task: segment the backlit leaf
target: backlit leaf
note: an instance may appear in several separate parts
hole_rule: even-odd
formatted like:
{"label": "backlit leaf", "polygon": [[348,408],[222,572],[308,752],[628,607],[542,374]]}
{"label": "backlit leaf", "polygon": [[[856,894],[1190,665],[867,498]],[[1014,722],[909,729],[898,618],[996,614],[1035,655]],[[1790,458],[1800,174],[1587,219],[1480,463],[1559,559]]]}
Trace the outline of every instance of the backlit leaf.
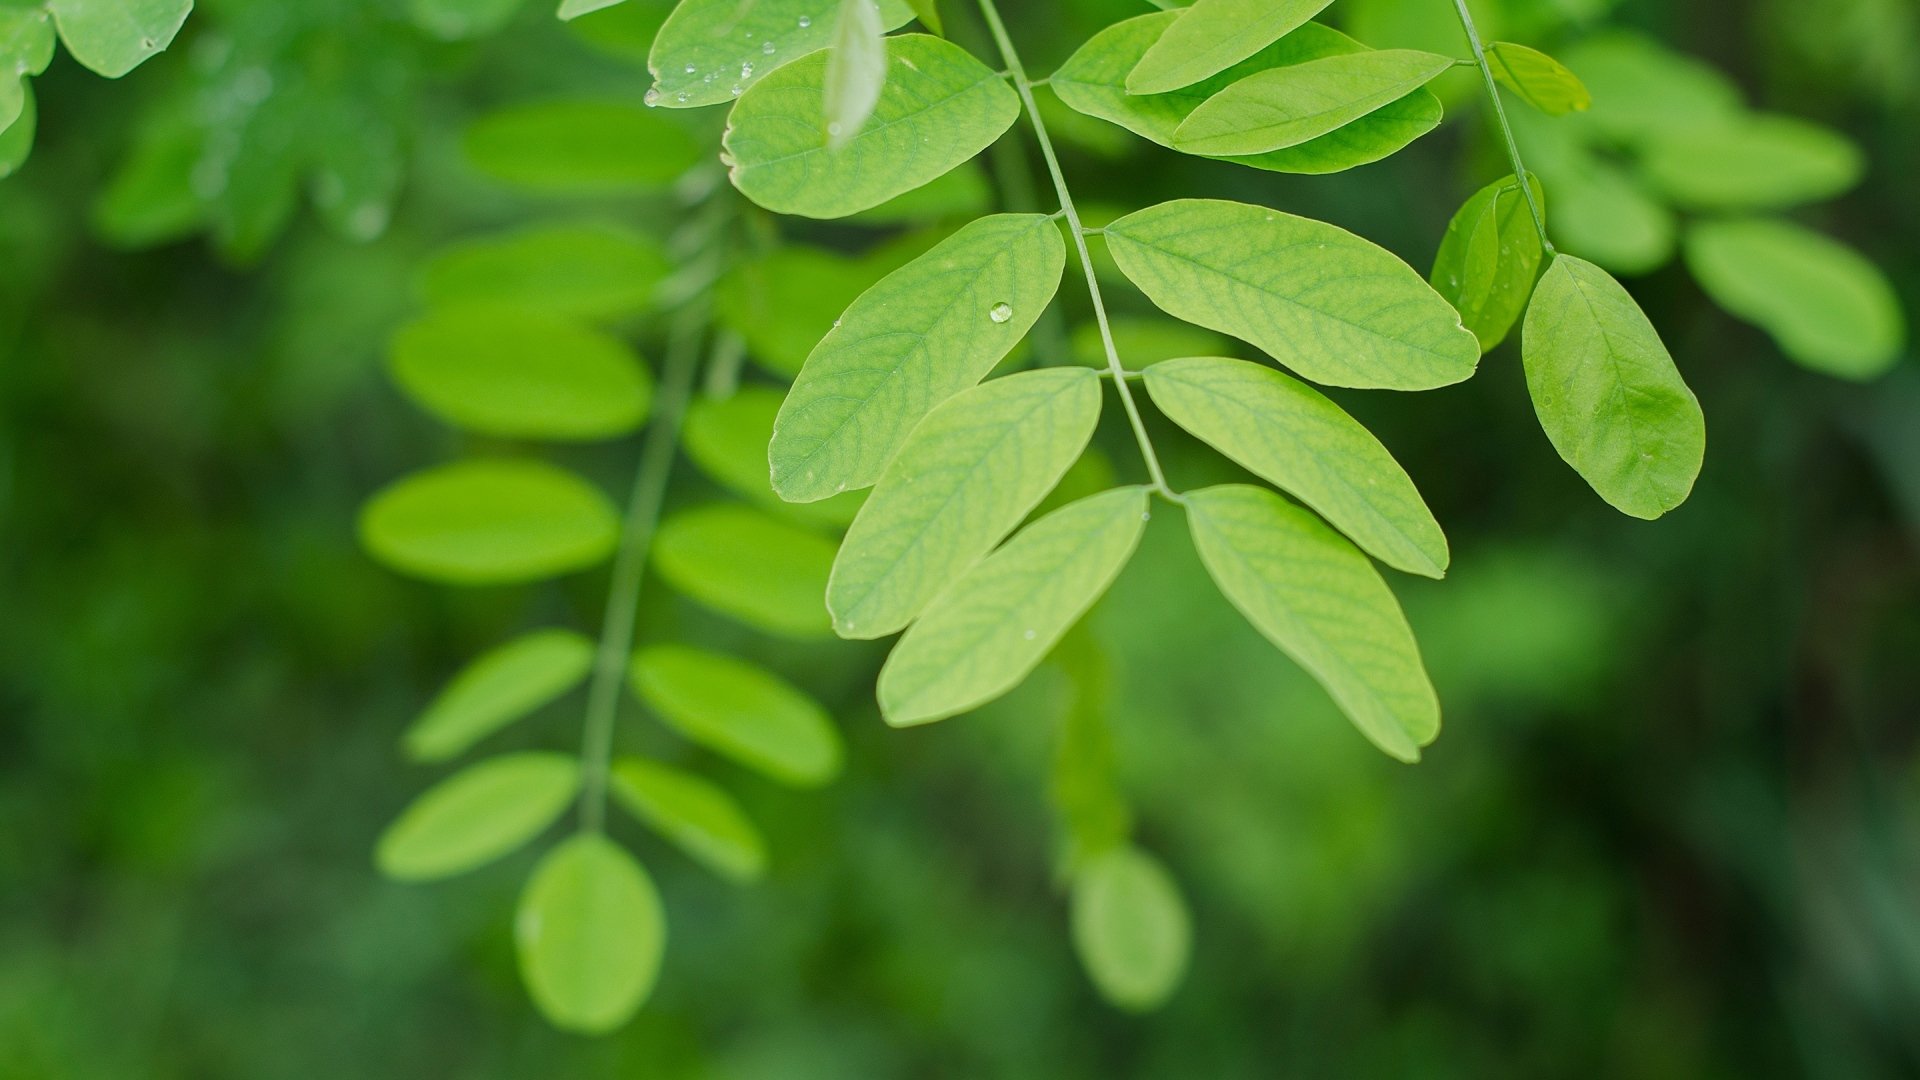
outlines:
{"label": "backlit leaf", "polygon": [[[654,39],[648,63],[655,82],[647,97],[648,104],[685,109],[731,101],[779,67],[829,45],[840,0],[681,0]],[[890,31],[913,18],[902,0],[881,0],[882,25]]]}
{"label": "backlit leaf", "polygon": [[908,5],[922,24],[934,34],[944,35],[943,22],[939,12],[938,0],[906,0]]}
{"label": "backlit leaf", "polygon": [[631,659],[630,676],[635,694],[685,738],[783,782],[808,788],[826,783],[838,774],[842,760],[841,740],[823,708],[809,696],[772,673],[734,657],[678,645],[644,647]]}
{"label": "backlit leaf", "polygon": [[1252,625],[1316,679],[1364,735],[1390,755],[1412,763],[1440,731],[1439,707],[1411,632],[1395,598],[1367,558],[1313,515],[1263,488],[1230,484],[1189,493],[1188,520],[1202,562],[1220,589]]}
{"label": "backlit leaf", "polygon": [[1702,465],[1705,443],[1704,419],[1698,401],[1683,381],[1667,349],[1632,297],[1607,272],[1575,256],[1556,257],[1538,283],[1523,326],[1523,356],[1529,390],[1541,423],[1557,451],[1608,502],[1628,515],[1648,519],[1658,517],[1684,502]]}
{"label": "backlit leaf", "polygon": [[1171,24],[1131,71],[1126,80],[1126,91],[1135,95],[1160,94],[1189,86],[1238,64],[1305,24],[1327,6],[1332,0],[1197,0]]}
{"label": "backlit leaf", "polygon": [[1033,510],[1083,451],[1100,416],[1101,383],[1094,371],[1079,367],[1060,367],[1014,374],[988,381],[941,404],[915,428],[849,529],[834,564],[826,599],[837,632],[846,638],[876,638],[901,630],[938,594],[983,557]]}
{"label": "backlit leaf", "polygon": [[1856,186],[1864,172],[1864,156],[1850,140],[1829,129],[1791,117],[1759,114],[1709,126],[1668,131],[1648,138],[1641,145],[1641,167],[1648,180],[1676,203],[1689,208],[1723,210],[1750,210],[1786,207],[1828,198]]}
{"label": "backlit leaf", "polygon": [[[1544,253],[1527,198],[1511,175],[1480,190],[1466,202],[1449,223],[1429,278],[1433,287],[1457,309],[1464,324],[1476,334],[1485,352],[1503,341],[1526,308]],[[1544,207],[1544,197],[1537,179],[1530,178],[1536,200]]]}
{"label": "backlit leaf", "polygon": [[671,586],[705,605],[768,633],[801,639],[831,636],[831,625],[823,599],[835,546],[812,532],[743,505],[719,504],[676,513],[661,524],[653,546],[653,564]]}
{"label": "backlit leaf", "polygon": [[1530,47],[1509,42],[1495,42],[1486,48],[1486,60],[1496,79],[1530,105],[1544,113],[1555,116],[1586,110],[1593,104],[1591,94],[1576,75],[1553,57]]}
{"label": "backlit leaf", "polygon": [[1344,126],[1414,91],[1453,65],[1451,57],[1411,50],[1374,50],[1332,56],[1260,72],[1236,82],[1197,107],[1175,131],[1174,144],[1181,151],[1216,156],[1258,154],[1295,146]]}
{"label": "backlit leaf", "polygon": [[51,12],[61,39],[75,59],[90,70],[109,78],[120,78],[151,56],[168,47],[193,8],[193,0],[48,0],[47,9]]}
{"label": "backlit leaf", "polygon": [[647,999],[657,977],[667,933],[658,891],[642,867],[624,850],[601,833],[581,833],[565,840],[540,860],[520,898],[514,924],[520,970],[530,995],[543,1015],[558,1028],[584,1034],[606,1034],[624,1025]]}
{"label": "backlit leaf", "polygon": [[874,483],[914,426],[937,405],[978,381],[1017,344],[1052,300],[1064,268],[1065,246],[1058,230],[1045,216],[1002,214],[973,222],[859,296],[809,357],[780,413],[770,452],[773,488],[790,501],[811,501]]}
{"label": "backlit leaf", "polygon": [[997,139],[1019,115],[1019,98],[1003,80],[963,49],[935,36],[914,34],[888,37],[885,83],[868,125],[842,147],[829,148],[823,106],[828,55],[824,50],[784,66],[749,88],[732,109],[723,142],[733,184],[752,201],[775,212],[818,218],[842,217],[870,208],[927,183],[967,161]]}
{"label": "backlit leaf", "polygon": [[765,841],[735,801],[722,788],[696,775],[646,758],[628,757],[613,763],[610,791],[636,818],[717,873],[734,881],[753,881],[764,873],[766,861]]}
{"label": "backlit leaf", "polygon": [[827,54],[823,108],[829,148],[838,150],[858,135],[875,109],[886,78],[887,64],[886,30],[876,0],[840,0],[832,42]]}
{"label": "backlit leaf", "polygon": [[1017,686],[1106,590],[1136,548],[1149,510],[1144,488],[1122,488],[1077,501],[1036,520],[942,593],[898,641],[882,670],[877,689],[884,718],[894,726],[916,725],[943,719],[985,704]]}
{"label": "backlit leaf", "polygon": [[1088,859],[1074,876],[1072,886],[1071,931],[1076,952],[1101,996],[1118,1007],[1143,1012],[1159,1005],[1175,991],[1186,973],[1191,944],[1191,918],[1175,882],[1157,861],[1134,847],[1121,845]]}
{"label": "backlit leaf", "polygon": [[808,522],[843,527],[851,522],[865,499],[865,492],[848,492],[814,503],[787,503],[772,491],[768,470],[768,447],[783,394],[765,386],[745,386],[724,399],[701,398],[690,405],[682,425],[682,441],[689,457],[712,479],[737,494],[784,515]]}
{"label": "backlit leaf", "polygon": [[1147,367],[1145,383],[1156,405],[1179,425],[1256,474],[1299,498],[1381,561],[1411,573],[1441,578],[1449,561],[1446,539],[1408,476],[1375,437],[1332,402],[1312,388],[1271,368],[1240,360],[1200,357],[1171,360]]}
{"label": "backlit leaf", "polygon": [[615,101],[586,99],[550,101],[515,105],[484,116],[467,129],[463,141],[467,158],[483,172],[506,183],[537,192],[597,194],[655,190],[671,182],[702,157],[700,148],[681,126],[643,108]]}
{"label": "backlit leaf", "polygon": [[523,752],[498,756],[474,764],[433,786],[412,802],[379,838],[375,860],[382,874],[400,880],[430,880],[464,873],[513,852],[551,825],[576,795],[579,785],[579,764],[569,755],[549,752]]}
{"label": "backlit leaf", "polygon": [[594,659],[594,642],[573,631],[551,628],[529,632],[480,656],[456,674],[408,730],[404,739],[408,751],[417,761],[436,762],[453,758],[488,736],[575,688],[586,678]]}
{"label": "backlit leaf", "polygon": [[1107,226],[1105,235],[1114,260],[1154,303],[1169,314],[1246,340],[1314,382],[1337,386],[1421,390],[1458,382],[1472,375],[1480,356],[1479,342],[1461,323],[1455,310],[1407,265],[1388,251],[1336,226],[1248,204],[1190,199],[1168,202],[1131,214]]}
{"label": "backlit leaf", "polygon": [[645,311],[671,266],[655,239],[630,228],[604,224],[542,226],[463,242],[442,250],[427,263],[422,276],[422,291],[432,305],[515,306],[554,315],[597,322],[615,320]]}
{"label": "backlit leaf", "polygon": [[611,553],[620,527],[613,507],[598,489],[571,472],[542,462],[508,459],[462,461],[421,471],[391,484],[368,501],[360,517],[360,539],[371,555],[394,569],[431,580],[464,585],[504,584],[534,581],[595,566]]}

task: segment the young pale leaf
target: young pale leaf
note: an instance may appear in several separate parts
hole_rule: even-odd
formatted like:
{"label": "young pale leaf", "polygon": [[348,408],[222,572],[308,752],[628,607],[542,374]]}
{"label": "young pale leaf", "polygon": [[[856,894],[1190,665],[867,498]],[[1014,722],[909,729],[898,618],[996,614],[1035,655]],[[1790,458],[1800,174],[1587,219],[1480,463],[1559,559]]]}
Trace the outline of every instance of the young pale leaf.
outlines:
{"label": "young pale leaf", "polygon": [[[817,52],[831,43],[839,0],[682,0],[661,26],[653,42],[648,62],[655,84],[645,97],[648,105],[685,108],[729,102],[785,64]],[[903,0],[880,0],[881,22],[885,30],[895,29],[910,20],[913,14]]]}
{"label": "young pale leaf", "polygon": [[1262,478],[1295,495],[1381,561],[1407,572],[1442,578],[1449,560],[1446,539],[1409,477],[1375,437],[1332,402],[1307,385],[1263,365],[1232,359],[1198,357],[1172,360],[1147,367],[1145,383],[1154,401],[1171,420]]}
{"label": "young pale leaf", "polygon": [[898,642],[882,669],[877,690],[884,719],[894,727],[929,723],[976,708],[1015,688],[1107,589],[1134,551],[1149,515],[1145,488],[1122,488],[1077,501],[1036,520],[942,593]]}
{"label": "young pale leaf", "polygon": [[886,31],[876,0],[841,0],[825,68],[823,108],[828,147],[837,151],[857,135],[874,112],[885,82],[887,70]]}
{"label": "young pale leaf", "polygon": [[678,645],[644,647],[631,659],[630,680],[637,696],[687,739],[782,782],[810,788],[828,782],[839,773],[842,757],[841,741],[824,708],[808,695],[766,670],[732,657]]}
{"label": "young pale leaf", "polygon": [[1555,257],[1536,288],[1523,325],[1523,358],[1527,382],[1538,416],[1555,449],[1607,502],[1628,515],[1651,520],[1680,505],[1687,497],[1703,462],[1705,439],[1704,415],[1654,328],[1626,290],[1601,268],[1573,256]]}
{"label": "young pale leaf", "polygon": [[1191,945],[1191,919],[1175,881],[1157,861],[1135,848],[1122,845],[1090,858],[1073,877],[1070,929],[1076,951],[1100,995],[1115,1006],[1134,1011],[1149,1011],[1164,1002],[1180,984],[1186,971]]}
{"label": "young pale leaf", "polygon": [[1312,381],[1334,386],[1420,390],[1456,383],[1472,375],[1481,354],[1478,341],[1446,301],[1395,255],[1347,231],[1325,223],[1239,202],[1191,199],[1168,202],[1126,216],[1106,227],[1107,246],[1122,270],[1158,307],[1176,317],[1247,340]]}
{"label": "young pale leaf", "polygon": [[877,638],[902,630],[936,595],[974,565],[1033,510],[1082,453],[1098,421],[1101,403],[1100,379],[1091,369],[1060,367],[1007,375],[959,394],[932,411],[911,434],[850,527],[834,563],[826,597],[836,632],[846,638]]}
{"label": "young pale leaf", "polygon": [[1161,94],[1192,85],[1240,63],[1305,24],[1327,6],[1332,0],[1198,0],[1178,16],[1127,75],[1125,89],[1133,95]]}
{"label": "young pale leaf", "polygon": [[643,758],[627,757],[612,765],[610,791],[635,817],[714,872],[737,882],[753,881],[763,875],[767,858],[764,838],[732,797],[718,786],[694,774]]}
{"label": "young pale leaf", "polygon": [[644,422],[652,397],[651,378],[624,342],[555,317],[509,308],[464,307],[437,311],[403,327],[391,340],[389,361],[394,380],[416,402],[448,423],[476,432],[510,438],[588,441],[630,434]]}
{"label": "young pale leaf", "polygon": [[375,856],[378,869],[388,877],[400,880],[431,880],[467,872],[518,849],[554,822],[574,797],[579,787],[579,764],[569,755],[550,752],[521,752],[494,757],[472,765],[435,785],[410,804],[379,838]]}
{"label": "young pale leaf", "polygon": [[1850,190],[1864,175],[1864,156],[1850,140],[1829,129],[1787,116],[1744,115],[1737,119],[1706,127],[1665,131],[1641,143],[1641,167],[1647,179],[1676,203],[1689,208],[1719,210],[1751,210],[1781,208],[1824,199]]}
{"label": "young pale leaf", "polygon": [[682,428],[682,443],[690,459],[716,482],[749,500],[780,513],[805,522],[842,528],[851,522],[865,499],[865,493],[851,491],[814,503],[787,503],[774,493],[768,479],[767,449],[784,396],[778,391],[764,386],[745,386],[725,399],[703,398],[689,406]]}
{"label": "young pale leaf", "polygon": [[1394,596],[1364,555],[1312,515],[1263,488],[1230,484],[1191,492],[1188,507],[1190,528],[1203,564],[1226,597],[1258,630],[1317,680],[1364,735],[1393,757],[1412,763],[1440,731],[1439,707],[1411,631]]}
{"label": "young pale leaf", "polygon": [[888,37],[884,85],[867,127],[840,147],[829,147],[823,110],[828,52],[822,51],[780,68],[745,92],[730,113],[723,144],[733,184],[752,201],[775,212],[818,218],[838,218],[866,210],[933,180],[977,155],[1011,126],[1021,108],[1017,95],[1001,78],[960,47],[934,36],[913,34]]}
{"label": "young pale leaf", "polygon": [[405,746],[415,761],[438,762],[453,758],[503,727],[551,702],[580,684],[589,672],[594,659],[594,643],[576,632],[560,629],[544,629],[527,633],[482,655],[463,668],[435,698],[406,733]]}
{"label": "young pale leaf", "polygon": [[120,78],[151,56],[168,48],[193,8],[193,0],[49,0],[46,5],[69,52],[80,64],[107,78]]}
{"label": "young pale leaf", "polygon": [[939,11],[938,0],[905,0],[913,13],[926,28],[935,34],[944,36],[943,22]]}
{"label": "young pale leaf", "polygon": [[823,599],[834,552],[833,544],[810,531],[742,505],[718,504],[677,513],[663,522],[655,539],[652,556],[655,568],[670,585],[705,605],[770,634],[801,639],[831,637],[831,626]]}
{"label": "young pale leaf", "polygon": [[863,293],[808,357],[779,415],[769,452],[773,488],[786,500],[808,502],[873,484],[916,424],[937,405],[982,379],[1024,336],[1052,300],[1065,264],[1065,247],[1059,231],[1046,216],[1001,214],[973,222]]}
{"label": "young pale leaf", "polygon": [[583,1034],[606,1034],[624,1025],[647,999],[656,980],[665,944],[666,929],[660,898],[645,870],[622,848],[602,834],[584,832],[564,840],[540,861],[520,898],[515,919],[515,939],[522,978],[541,1013],[558,1028]]}
{"label": "young pale leaf", "polygon": [[1556,116],[1587,110],[1592,105],[1592,97],[1587,88],[1573,72],[1549,55],[1527,46],[1506,42],[1495,42],[1486,48],[1486,59],[1495,78],[1524,101],[1545,114]]}
{"label": "young pale leaf", "polygon": [[490,459],[458,462],[421,471],[391,484],[367,501],[360,518],[360,539],[370,554],[393,569],[427,579],[459,585],[511,584],[539,580],[595,566],[612,552],[620,526],[614,508],[598,489],[568,470],[535,461]]}
{"label": "young pale leaf", "polygon": [[531,191],[570,194],[617,194],[656,190],[670,183],[704,156],[701,148],[683,127],[647,110],[616,101],[586,99],[551,101],[512,106],[484,116],[467,129],[463,142],[466,157],[481,171],[506,183]]}
{"label": "young pale leaf", "polygon": [[[1486,352],[1504,340],[1525,309],[1539,271],[1544,252],[1527,199],[1511,175],[1480,190],[1466,202],[1449,223],[1429,278],[1435,289],[1457,309],[1464,324],[1474,332]],[[1544,196],[1537,179],[1529,176],[1535,199],[1544,205]]]}
{"label": "young pale leaf", "polygon": [[602,223],[540,227],[461,243],[443,250],[430,260],[422,275],[422,293],[431,305],[513,306],[564,317],[603,323],[640,313],[650,307],[655,289],[672,267],[656,241],[639,231]]}
{"label": "young pale leaf", "polygon": [[1907,335],[1896,291],[1876,267],[1858,253],[1818,233],[1783,220],[1749,219],[1697,223],[1689,228],[1684,248],[1688,266],[1708,295],[1728,311],[1763,328],[1789,357],[1813,371],[1862,381],[1882,374],[1898,361]]}
{"label": "young pale leaf", "polygon": [[[1179,13],[1169,12],[1141,16],[1112,25],[1093,37],[1053,75],[1049,84],[1062,102],[1078,112],[1112,122],[1171,149],[1177,129],[1203,102],[1243,79],[1263,71],[1325,57],[1365,52],[1364,46],[1325,26],[1310,22],[1241,63],[1194,85],[1166,94],[1138,96],[1126,92],[1127,74]],[[1336,172],[1380,160],[1434,129],[1442,121],[1442,105],[1430,91],[1420,88],[1347,125],[1295,146],[1258,155],[1221,159],[1271,172],[1318,174]]]}
{"label": "young pale leaf", "polygon": [[1376,50],[1328,57],[1257,73],[1229,86],[1196,108],[1176,130],[1173,145],[1182,151],[1213,156],[1259,154],[1294,146],[1342,127],[1418,89],[1454,64],[1450,57],[1413,50]]}

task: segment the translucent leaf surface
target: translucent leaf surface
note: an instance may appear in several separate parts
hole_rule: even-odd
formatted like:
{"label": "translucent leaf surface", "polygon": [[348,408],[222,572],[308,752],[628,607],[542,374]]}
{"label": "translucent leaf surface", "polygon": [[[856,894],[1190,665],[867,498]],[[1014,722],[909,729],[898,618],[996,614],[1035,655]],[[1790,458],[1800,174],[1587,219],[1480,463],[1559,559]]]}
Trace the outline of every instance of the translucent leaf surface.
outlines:
{"label": "translucent leaf surface", "polygon": [[842,756],[840,737],[822,706],[783,679],[755,665],[725,655],[678,645],[659,645],[640,650],[633,658],[629,674],[636,695],[687,739],[785,783],[810,787],[826,783],[839,773]]}
{"label": "translucent leaf surface", "polygon": [[1072,887],[1071,930],[1075,949],[1100,995],[1114,1005],[1143,1012],[1159,1005],[1176,990],[1186,972],[1191,945],[1191,918],[1174,880],[1156,860],[1131,846],[1118,846],[1089,859],[1074,876]]}
{"label": "translucent leaf surface", "polygon": [[1496,79],[1528,104],[1548,115],[1557,116],[1588,109],[1592,103],[1591,94],[1576,75],[1553,57],[1530,47],[1509,42],[1493,42],[1486,50],[1487,61]]}
{"label": "translucent leaf surface", "polygon": [[646,759],[631,757],[613,763],[610,791],[636,818],[715,872],[734,881],[751,881],[763,875],[767,858],[764,839],[733,798],[716,785],[692,773]]}
{"label": "translucent leaf surface", "polygon": [[1247,156],[1295,146],[1349,124],[1421,87],[1454,64],[1450,57],[1413,50],[1372,50],[1332,56],[1263,71],[1236,82],[1197,107],[1175,131],[1174,147],[1187,152],[1217,156]]}
{"label": "translucent leaf surface", "polygon": [[721,504],[683,511],[663,521],[655,540],[652,557],[657,570],[673,587],[708,606],[768,633],[801,639],[831,636],[831,625],[823,599],[835,546],[813,532],[745,506]]}
{"label": "translucent leaf surface", "polygon": [[[1544,253],[1526,196],[1511,175],[1480,190],[1463,205],[1450,221],[1428,280],[1458,311],[1464,324],[1474,332],[1486,352],[1503,341],[1526,308]],[[1536,200],[1544,207],[1544,195],[1537,180],[1530,178]]]}
{"label": "translucent leaf surface", "polygon": [[474,764],[433,786],[410,804],[378,840],[376,862],[383,875],[404,881],[437,879],[469,871],[515,851],[553,823],[579,791],[579,764],[569,755],[547,752],[527,752],[502,755]]}
{"label": "translucent leaf surface", "polygon": [[619,524],[613,507],[598,489],[569,471],[535,461],[494,459],[459,462],[418,472],[383,489],[365,504],[360,520],[360,537],[369,554],[398,571],[451,584],[503,584],[533,581],[591,567],[612,553]]}
{"label": "translucent leaf surface", "polygon": [[665,943],[666,929],[660,899],[650,877],[628,853],[601,833],[580,833],[559,844],[540,861],[520,898],[514,925],[521,975],[536,1006],[555,1027],[584,1034],[605,1034],[625,1024],[646,1000],[656,980]]}
{"label": "translucent leaf surface", "polygon": [[[646,100],[658,106],[685,108],[728,102],[783,65],[824,48],[830,41],[840,0],[682,0],[664,22],[653,42],[649,64],[655,83]],[[913,16],[900,0],[881,0],[882,22],[889,31],[902,25]]]}
{"label": "translucent leaf surface", "polygon": [[456,674],[409,729],[404,739],[409,754],[417,760],[435,762],[453,758],[488,736],[567,693],[585,680],[594,660],[594,642],[573,631],[551,628],[530,632],[481,655]]}
{"label": "translucent leaf surface", "polygon": [[1137,95],[1160,94],[1189,86],[1238,64],[1305,24],[1329,4],[1331,0],[1198,0],[1179,15],[1133,68],[1126,80],[1126,92]]}
{"label": "translucent leaf surface", "polygon": [[846,145],[863,128],[878,102],[887,72],[886,30],[876,0],[841,0],[825,68],[824,111],[829,148],[838,149]]}

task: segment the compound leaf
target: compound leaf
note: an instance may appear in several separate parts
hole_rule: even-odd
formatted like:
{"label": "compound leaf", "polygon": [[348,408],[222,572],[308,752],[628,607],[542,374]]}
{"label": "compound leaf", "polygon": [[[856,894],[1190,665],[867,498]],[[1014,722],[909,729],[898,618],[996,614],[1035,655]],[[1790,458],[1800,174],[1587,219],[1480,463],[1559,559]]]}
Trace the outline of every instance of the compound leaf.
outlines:
{"label": "compound leaf", "polygon": [[831,636],[831,626],[823,599],[835,546],[813,532],[748,507],[732,504],[718,504],[679,512],[662,523],[653,546],[653,564],[664,579],[675,588],[707,606],[771,634],[803,639]]}
{"label": "compound leaf", "polygon": [[1311,514],[1263,488],[1228,484],[1188,494],[1189,525],[1203,564],[1226,597],[1252,625],[1320,682],[1361,732],[1390,755],[1411,763],[1440,730],[1439,707],[1411,631],[1394,596],[1364,555]]}
{"label": "compound leaf", "polygon": [[1115,1006],[1134,1011],[1151,1010],[1171,995],[1185,975],[1191,947],[1191,919],[1176,883],[1157,861],[1132,846],[1122,845],[1093,856],[1073,875],[1070,923],[1074,947],[1100,995]]}
{"label": "compound leaf", "polygon": [[665,921],[657,889],[642,867],[624,850],[603,834],[582,832],[565,840],[540,860],[521,895],[515,918],[515,939],[522,978],[541,1013],[558,1028],[584,1034],[605,1034],[625,1024],[646,1000],[656,980],[665,944]]}
{"label": "compound leaf", "polygon": [[456,674],[408,730],[404,739],[409,754],[418,761],[437,762],[455,757],[486,737],[565,694],[584,681],[594,661],[594,642],[570,630],[550,628],[529,632],[478,657]]}
{"label": "compound leaf", "polygon": [[1189,86],[1240,63],[1306,23],[1326,7],[1332,0],[1198,0],[1178,15],[1132,69],[1126,80],[1126,92],[1136,95],[1160,94]]}
{"label": "compound leaf", "polygon": [[[839,0],[681,0],[655,35],[648,62],[655,84],[646,96],[648,104],[679,109],[729,102],[782,66],[830,45]],[[881,22],[887,31],[899,27],[913,16],[902,0],[880,0]]]}
{"label": "compound leaf", "polygon": [[[1476,334],[1483,351],[1489,351],[1503,341],[1526,308],[1544,253],[1527,198],[1511,175],[1480,190],[1466,202],[1449,223],[1429,278],[1431,285],[1459,311],[1463,323]],[[1544,207],[1544,197],[1537,179],[1529,176],[1535,197]]]}
{"label": "compound leaf", "polygon": [[1530,47],[1509,42],[1493,42],[1485,51],[1487,62],[1495,78],[1524,101],[1545,114],[1555,116],[1586,110],[1591,107],[1593,97],[1577,75],[1551,56]]}
{"label": "compound leaf", "polygon": [[585,99],[538,102],[511,106],[481,118],[467,129],[463,140],[466,157],[483,172],[506,183],[531,191],[572,194],[611,194],[655,190],[671,182],[702,157],[701,148],[681,126],[643,108],[615,101]]}
{"label": "compound leaf", "polygon": [[579,791],[579,764],[569,755],[550,752],[524,752],[502,755],[476,763],[433,786],[411,803],[379,838],[375,860],[382,874],[398,880],[429,880],[465,873],[516,850],[552,824]]}
{"label": "compound leaf", "polygon": [[1234,83],[1197,107],[1176,130],[1173,144],[1182,151],[1214,156],[1259,154],[1295,146],[1346,125],[1418,89],[1454,64],[1450,57],[1413,50],[1371,50],[1332,56],[1260,72]]}
{"label": "compound leaf", "polygon": [[742,660],[681,645],[658,645],[642,649],[633,656],[628,674],[636,695],[685,738],[787,784],[809,787],[825,784],[839,773],[842,756],[841,741],[824,708],[813,699],[774,674]]}
{"label": "compound leaf", "polygon": [[371,555],[394,569],[431,580],[464,585],[506,584],[533,581],[591,567],[610,555],[620,529],[614,508],[598,489],[571,472],[542,462],[508,459],[485,459],[453,463],[421,471],[391,484],[368,501],[360,517],[360,540]]}
{"label": "compound leaf", "polygon": [[149,57],[168,48],[193,8],[193,0],[49,0],[47,7],[69,52],[84,66],[108,79],[124,76]]}
{"label": "compound leaf", "polygon": [[626,757],[612,764],[610,791],[636,818],[683,850],[687,855],[728,879],[742,882],[757,879],[764,873],[767,858],[765,843],[759,832],[732,797],[716,785],[692,773],[644,758]]}

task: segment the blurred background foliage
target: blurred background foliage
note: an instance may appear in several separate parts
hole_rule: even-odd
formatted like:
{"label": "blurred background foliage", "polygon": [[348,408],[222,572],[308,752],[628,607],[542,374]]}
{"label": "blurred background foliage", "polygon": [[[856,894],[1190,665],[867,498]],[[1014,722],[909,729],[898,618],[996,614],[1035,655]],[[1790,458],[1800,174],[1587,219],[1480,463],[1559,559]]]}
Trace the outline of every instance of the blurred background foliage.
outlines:
{"label": "blurred background foliage", "polygon": [[[1447,731],[1418,768],[1381,757],[1219,599],[1165,519],[1091,623],[1113,660],[1110,726],[1140,839],[1179,876],[1197,922],[1190,977],[1163,1011],[1130,1017],[1099,1002],[1071,955],[1047,785],[1067,684],[1055,671],[979,714],[918,731],[884,731],[870,698],[879,649],[847,643],[773,644],[661,589],[646,594],[640,635],[695,638],[778,666],[831,706],[849,744],[845,775],[825,791],[797,793],[710,761],[769,834],[768,879],[738,890],[635,832],[673,922],[661,987],[633,1025],[602,1041],[555,1034],[524,1003],[507,923],[530,853],[432,889],[382,882],[368,859],[377,832],[430,777],[395,753],[400,732],[450,671],[526,624],[597,624],[604,574],[533,588],[449,591],[395,578],[356,549],[353,517],[369,491],[469,444],[406,404],[381,372],[387,333],[419,309],[422,268],[448,242],[537,221],[608,219],[663,233],[679,210],[667,194],[530,195],[477,167],[471,123],[497,109],[564,96],[639,102],[661,0],[631,0],[568,25],[516,0],[203,0],[170,51],[111,83],[60,57],[36,80],[37,144],[0,194],[0,811],[0,1076],[34,1079],[678,1075],[687,1077],[1910,1076],[1920,1065],[1920,376],[1909,355],[1877,381],[1838,382],[1788,363],[1765,334],[1720,312],[1670,256],[1643,259],[1630,282],[1702,399],[1713,436],[1694,500],[1653,526],[1615,516],[1554,458],[1533,421],[1512,344],[1469,383],[1420,396],[1341,396],[1407,466],[1452,536],[1458,562],[1446,583],[1398,581],[1447,710]],[[1735,79],[1749,103],[1845,131],[1871,162],[1859,186],[1800,216],[1885,268],[1909,310],[1920,291],[1920,11],[1910,1],[1507,0],[1476,4],[1494,34],[1559,50],[1604,28],[1636,28]],[[1424,267],[1454,206],[1498,172],[1477,102],[1456,92],[1445,128],[1387,162],[1326,179],[1254,174],[1113,139],[1110,129],[1064,119],[1075,188],[1117,208],[1190,193],[1263,201],[1353,228]],[[774,222],[750,217],[767,253],[737,265],[716,302],[766,369],[788,372],[850,294],[927,241],[897,223],[939,214],[930,208],[800,234],[817,251],[773,248]],[[1009,12],[1038,72],[1138,4],[1075,0]],[[1340,0],[1345,26],[1371,44],[1458,43],[1444,2]],[[625,488],[636,449],[625,441],[565,455],[612,492]],[[518,745],[571,747],[578,725],[570,704],[515,730]],[[1217,466],[1161,424],[1178,483]],[[676,115],[692,148],[716,144],[717,114]],[[683,467],[670,503],[696,504],[716,491]],[[1065,297],[1066,331],[1035,348],[1068,348],[1084,313]],[[652,747],[658,725],[628,721],[622,739]]]}

